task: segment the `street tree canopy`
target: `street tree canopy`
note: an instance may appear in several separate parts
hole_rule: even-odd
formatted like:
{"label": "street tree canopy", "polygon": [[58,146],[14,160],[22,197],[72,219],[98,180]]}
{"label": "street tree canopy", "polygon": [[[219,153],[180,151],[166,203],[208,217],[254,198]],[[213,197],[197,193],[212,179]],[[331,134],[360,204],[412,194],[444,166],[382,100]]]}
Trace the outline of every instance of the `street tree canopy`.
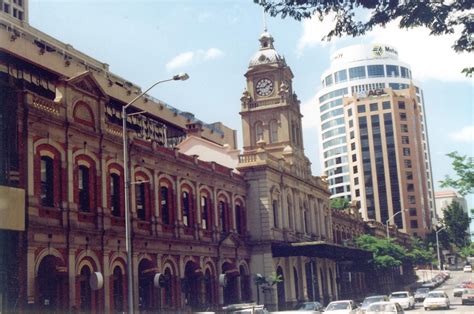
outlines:
{"label": "street tree canopy", "polygon": [[441,187],[451,187],[455,189],[463,196],[469,194],[474,193],[474,157],[460,156],[457,152],[453,152],[446,155],[453,159],[452,161],[452,166],[458,178],[457,179],[446,176],[445,180],[441,181]]}
{"label": "street tree canopy", "polygon": [[444,216],[443,221],[448,233],[451,243],[453,243],[459,248],[464,247],[468,242],[468,235],[467,230],[470,221],[467,213],[463,209],[459,203],[454,200],[443,212]]}
{"label": "street tree canopy", "polygon": [[[291,17],[297,20],[316,17],[322,21],[331,13],[335,13],[335,27],[323,38],[330,41],[333,36],[339,37],[344,35],[355,36],[363,35],[377,26],[384,26],[390,22],[397,20],[400,28],[427,27],[430,31],[430,35],[452,34],[459,27],[460,34],[451,47],[457,52],[471,52],[474,48],[474,41],[472,37],[474,30],[474,16],[468,11],[474,8],[473,0],[439,1],[418,1],[410,0],[406,1],[390,0],[344,0],[340,1],[328,0],[254,0],[254,2],[262,6],[272,16]],[[474,67],[469,67],[462,70],[468,77],[474,73]],[[366,16],[365,12],[369,13],[367,19]]]}
{"label": "street tree canopy", "polygon": [[371,251],[373,254],[373,258],[371,262],[377,270],[383,270],[388,269],[402,265],[407,258],[406,254],[406,250],[397,244],[385,239],[379,239],[373,236],[369,235],[362,235],[356,239],[357,248],[358,247],[361,249]]}
{"label": "street tree canopy", "polygon": [[330,207],[334,209],[345,209],[349,207],[350,206],[350,202],[347,199],[343,198],[335,198],[330,200]]}

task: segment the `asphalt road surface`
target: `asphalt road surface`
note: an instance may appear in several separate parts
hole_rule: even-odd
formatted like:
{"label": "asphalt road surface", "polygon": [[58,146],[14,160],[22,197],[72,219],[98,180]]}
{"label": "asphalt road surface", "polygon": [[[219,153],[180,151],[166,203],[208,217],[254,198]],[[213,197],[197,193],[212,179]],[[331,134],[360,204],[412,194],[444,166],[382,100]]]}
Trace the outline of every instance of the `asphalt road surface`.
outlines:
{"label": "asphalt road surface", "polygon": [[[416,306],[414,310],[406,310],[405,312],[408,314],[426,313],[439,314],[445,313],[449,314],[464,313],[474,314],[474,305],[461,305],[461,297],[453,297],[453,290],[456,285],[466,281],[470,280],[474,282],[474,273],[465,273],[461,271],[450,271],[451,277],[435,290],[442,290],[446,292],[449,297],[451,304],[451,308],[448,310],[443,309],[441,310],[433,310],[425,311],[423,307],[422,303],[416,303]],[[435,272],[431,273],[431,271],[426,271],[426,273],[418,274],[421,279],[430,278],[431,274],[435,275]]]}

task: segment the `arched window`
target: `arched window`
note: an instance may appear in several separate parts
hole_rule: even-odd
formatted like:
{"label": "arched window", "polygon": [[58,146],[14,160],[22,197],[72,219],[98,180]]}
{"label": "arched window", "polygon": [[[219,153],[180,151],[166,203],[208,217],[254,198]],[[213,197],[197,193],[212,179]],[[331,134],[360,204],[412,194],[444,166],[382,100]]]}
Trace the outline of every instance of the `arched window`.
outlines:
{"label": "arched window", "polygon": [[201,215],[202,223],[201,221],[202,229],[206,230],[210,229],[209,210],[210,212],[209,204],[209,200],[207,196],[201,196]]}
{"label": "arched window", "polygon": [[91,312],[92,308],[92,292],[89,281],[90,280],[91,272],[90,268],[87,266],[85,266],[81,269],[79,281],[80,283],[80,310],[87,313]]}
{"label": "arched window", "polygon": [[113,274],[113,302],[114,310],[118,312],[122,312],[124,309],[124,287],[123,282],[124,282],[121,268],[117,265],[114,269]]}
{"label": "arched window", "polygon": [[293,267],[294,279],[295,295],[296,300],[299,301],[299,286],[298,273],[295,267]]}
{"label": "arched window", "polygon": [[118,174],[112,173],[110,176],[110,200],[111,212],[113,216],[120,217],[121,215],[121,202],[120,197],[121,199],[120,188],[120,177]]}
{"label": "arched window", "polygon": [[169,201],[169,191],[168,187],[164,186],[161,186],[160,191],[160,201],[161,211],[162,223],[166,225],[168,225],[172,223],[171,219],[171,215]]}
{"label": "arched window", "polygon": [[271,120],[269,124],[270,130],[270,143],[274,143],[278,142],[278,122],[275,120]]}
{"label": "arched window", "polygon": [[228,208],[227,204],[223,201],[221,199],[218,204],[219,213],[221,228],[222,232],[229,232],[230,230],[228,222]]}
{"label": "arched window", "polygon": [[309,232],[310,234],[310,221],[308,216],[309,214],[307,209],[307,205],[305,203],[303,211],[303,215],[304,233],[308,234]]}
{"label": "arched window", "polygon": [[263,123],[260,121],[259,121],[255,123],[255,142],[256,144],[259,140],[263,140],[264,136]]}
{"label": "arched window", "polygon": [[165,282],[165,286],[162,290],[164,294],[164,296],[163,305],[168,308],[172,307],[173,303],[173,282],[172,274],[169,268],[165,268],[167,269],[164,272]]}
{"label": "arched window", "polygon": [[50,207],[54,206],[54,188],[55,190],[54,181],[54,174],[53,159],[46,156],[42,156],[41,159],[41,205],[46,206],[50,206]]}
{"label": "arched window", "polygon": [[278,200],[273,200],[272,203],[273,217],[274,227],[278,228],[279,226],[279,220],[278,209],[279,211],[278,204]]}
{"label": "arched window", "polygon": [[292,229],[293,229],[294,226],[293,221],[293,209],[292,205],[291,200],[289,197],[287,202],[288,212],[288,218],[289,228]]}
{"label": "arched window", "polygon": [[135,189],[136,195],[136,207],[137,215],[138,219],[145,220],[147,220],[147,212],[146,191],[146,183],[144,182],[139,182],[141,183],[137,183],[135,187],[137,188]]}
{"label": "arched window", "polygon": [[79,209],[84,212],[89,212],[91,208],[90,207],[90,195],[91,191],[90,182],[90,169],[83,165],[79,165],[78,175],[79,205]]}
{"label": "arched window", "polygon": [[245,219],[243,210],[240,204],[238,204],[235,206],[236,224],[236,228],[238,233],[242,235],[245,233],[245,227],[244,229],[245,223]]}
{"label": "arched window", "polygon": [[190,196],[188,192],[187,191],[183,191],[182,194],[182,208],[183,224],[186,226],[190,226],[191,221],[190,212]]}

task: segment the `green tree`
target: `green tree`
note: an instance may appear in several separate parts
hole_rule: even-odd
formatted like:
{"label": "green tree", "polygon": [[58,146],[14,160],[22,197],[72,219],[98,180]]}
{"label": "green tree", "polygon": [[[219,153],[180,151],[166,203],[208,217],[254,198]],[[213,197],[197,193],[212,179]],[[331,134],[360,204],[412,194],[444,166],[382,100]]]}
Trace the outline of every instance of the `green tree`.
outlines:
{"label": "green tree", "polygon": [[474,192],[474,158],[460,155],[456,152],[452,152],[446,155],[453,159],[452,164],[453,169],[456,173],[458,179],[454,179],[448,176],[445,176],[445,180],[441,181],[441,187],[451,187],[455,189],[463,196],[470,194]]}
{"label": "green tree", "polygon": [[347,199],[343,198],[332,198],[330,202],[330,207],[334,209],[345,209],[349,207],[350,203]]}
{"label": "green tree", "polygon": [[[451,249],[451,245],[449,235],[446,229],[442,229],[438,234],[438,239],[440,247],[440,250],[445,249],[445,250],[449,250]],[[433,229],[431,232],[426,234],[425,240],[425,244],[426,248],[436,252],[437,248],[436,243],[436,230]]]}
{"label": "green tree", "polygon": [[384,270],[389,269],[393,267],[397,267],[401,265],[405,262],[410,261],[405,249],[399,245],[392,242],[392,241],[385,239],[379,239],[373,236],[369,235],[362,235],[356,239],[356,243],[359,248],[373,252],[373,258],[370,262],[373,264],[376,269],[380,270]]}
{"label": "green tree", "polygon": [[454,201],[443,211],[444,218],[443,221],[448,233],[451,242],[455,244],[459,248],[465,247],[468,242],[468,234],[467,229],[469,225],[470,220],[467,213],[463,209],[458,202]]}
{"label": "green tree", "polygon": [[[262,6],[272,16],[291,17],[298,20],[315,17],[322,20],[331,13],[335,13],[335,27],[323,38],[329,40],[335,36],[349,35],[354,37],[362,35],[378,26],[384,26],[392,21],[398,21],[399,27],[408,29],[416,27],[427,27],[430,31],[430,35],[453,34],[455,28],[460,28],[461,33],[454,43],[452,47],[456,52],[471,52],[474,48],[474,42],[471,37],[474,32],[474,20],[469,10],[474,9],[473,0],[441,1],[424,1],[366,0],[348,0],[344,1],[324,0],[254,0],[254,2]],[[472,76],[474,67],[468,67],[462,71],[468,76]]]}
{"label": "green tree", "polygon": [[474,256],[474,243],[471,243],[471,244],[464,247],[460,249],[460,255],[465,258]]}
{"label": "green tree", "polygon": [[421,239],[415,237],[411,237],[411,247],[407,254],[413,265],[427,265],[432,263],[434,257],[433,253],[433,249],[428,248],[421,240]]}

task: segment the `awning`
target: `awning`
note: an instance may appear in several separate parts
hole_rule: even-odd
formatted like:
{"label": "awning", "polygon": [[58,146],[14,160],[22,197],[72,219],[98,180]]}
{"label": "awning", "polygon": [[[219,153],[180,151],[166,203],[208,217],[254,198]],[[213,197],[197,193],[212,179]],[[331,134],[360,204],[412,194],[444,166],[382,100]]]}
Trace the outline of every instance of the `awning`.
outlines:
{"label": "awning", "polygon": [[312,257],[329,258],[338,261],[356,261],[361,262],[370,260],[372,257],[372,252],[355,248],[347,247],[335,244],[331,244],[320,241],[316,241],[314,242],[286,243],[281,244],[277,243],[272,243],[272,251],[273,257],[305,256]]}

